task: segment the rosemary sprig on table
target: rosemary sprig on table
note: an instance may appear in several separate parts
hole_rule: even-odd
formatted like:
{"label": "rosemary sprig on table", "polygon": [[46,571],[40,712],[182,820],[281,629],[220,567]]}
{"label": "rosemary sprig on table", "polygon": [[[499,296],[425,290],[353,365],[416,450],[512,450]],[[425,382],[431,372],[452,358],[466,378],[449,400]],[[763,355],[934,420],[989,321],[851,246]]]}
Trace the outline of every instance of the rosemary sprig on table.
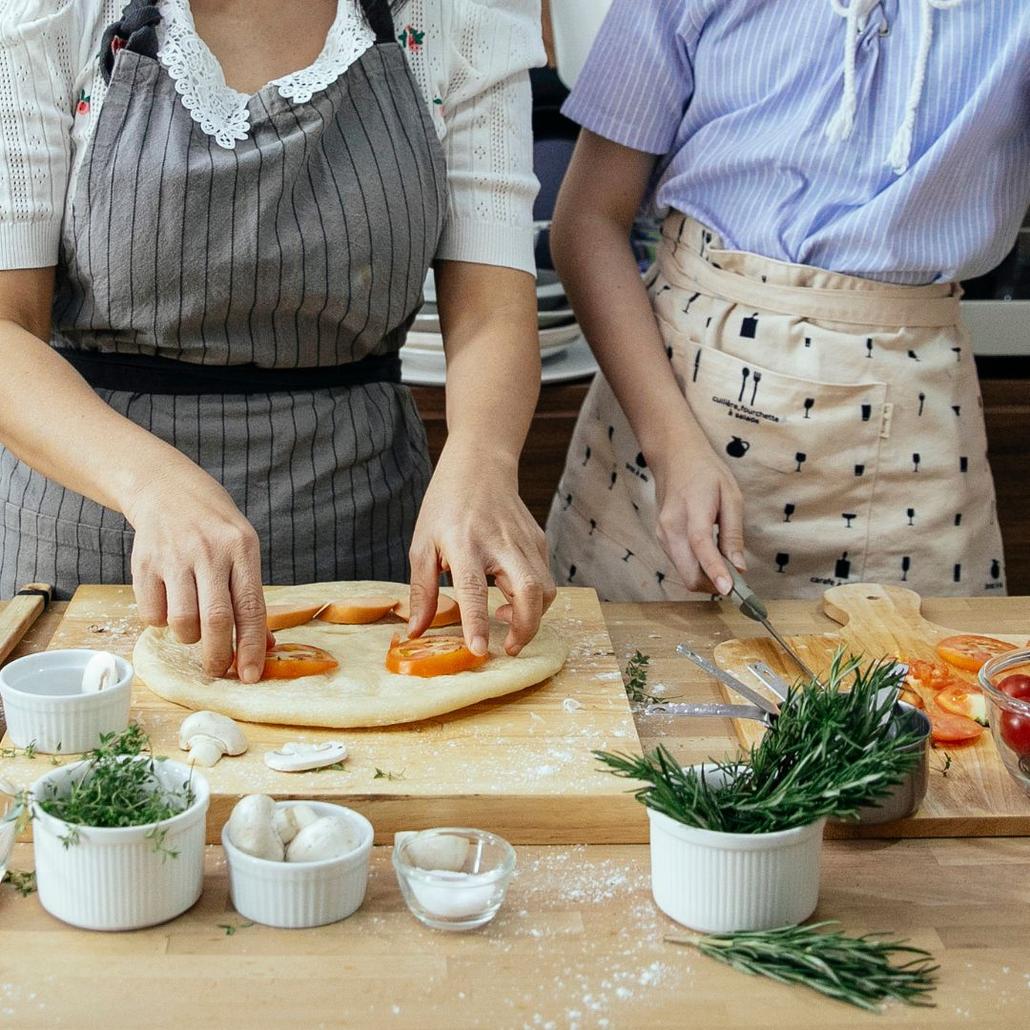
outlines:
{"label": "rosemary sprig on table", "polygon": [[167,857],[174,857],[177,853],[165,847],[165,832],[155,825],[185,811],[195,800],[190,779],[177,788],[166,787],[156,775],[157,759],[150,754],[149,739],[138,724],[131,724],[125,731],[103,735],[99,746],[85,756],[89,764],[83,776],[71,784],[67,793],[59,794],[56,785],[47,784],[47,795],[39,800],[39,807],[48,814],[69,824],[69,831],[61,840],[67,848],[80,840],[80,827],[123,827],[155,824],[148,836],[155,850]]}
{"label": "rosemary sprig on table", "polygon": [[[883,798],[919,758],[914,734],[898,734],[889,716],[902,675],[893,660],[883,660],[863,668],[860,659],[836,654],[824,685],[815,682],[793,686],[781,707],[779,718],[743,760],[711,763],[706,774],[684,767],[662,746],[643,757],[598,751],[594,754],[617,775],[649,784],[635,791],[642,804],[687,825],[733,833],[765,833],[807,825],[823,817],[854,818],[861,807]],[[853,681],[849,692],[838,689],[851,677]]]}
{"label": "rosemary sprig on table", "polygon": [[[780,982],[802,984],[829,996],[875,1012],[880,1002],[892,999],[919,1006],[932,1006],[929,996],[935,986],[938,966],[929,952],[908,945],[905,941],[873,933],[854,938],[835,930],[824,932],[834,922],[823,922],[804,926],[792,926],[766,931],[705,935],[671,935],[664,938],[667,942],[692,946],[708,956],[749,974],[766,976]],[[895,965],[891,961],[896,955],[907,960]]]}

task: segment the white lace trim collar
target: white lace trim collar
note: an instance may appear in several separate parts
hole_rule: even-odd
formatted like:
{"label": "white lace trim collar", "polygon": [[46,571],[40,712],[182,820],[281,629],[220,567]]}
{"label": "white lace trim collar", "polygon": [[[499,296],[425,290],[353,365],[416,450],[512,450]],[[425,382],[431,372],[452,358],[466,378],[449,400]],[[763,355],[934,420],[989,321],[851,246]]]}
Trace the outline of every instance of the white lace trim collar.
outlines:
{"label": "white lace trim collar", "polygon": [[[185,107],[204,132],[225,149],[234,149],[237,141],[248,137],[250,126],[248,104],[250,97],[228,86],[219,62],[196,31],[188,0],[159,0],[162,20],[158,30],[160,40],[158,58],[172,79]],[[311,66],[271,81],[267,86],[275,86],[281,96],[297,103],[308,103],[313,95],[324,90],[374,44],[375,35],[353,0],[340,0],[336,17],[329,31],[322,51]]]}

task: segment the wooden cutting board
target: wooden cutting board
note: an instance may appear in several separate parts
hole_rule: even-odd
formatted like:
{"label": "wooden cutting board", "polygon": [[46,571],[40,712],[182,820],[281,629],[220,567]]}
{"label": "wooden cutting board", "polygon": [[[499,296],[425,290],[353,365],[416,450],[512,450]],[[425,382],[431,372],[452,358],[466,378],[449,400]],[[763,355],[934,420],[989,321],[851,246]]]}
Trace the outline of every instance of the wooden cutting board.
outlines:
{"label": "wooden cutting board", "polygon": [[[204,771],[213,791],[207,825],[209,842],[216,843],[236,799],[247,793],[266,793],[280,799],[305,798],[344,803],[364,813],[374,825],[378,843],[389,843],[395,831],[448,825],[481,827],[517,843],[637,843],[647,841],[646,811],[627,793],[625,782],[600,769],[591,752],[594,748],[639,752],[640,745],[611,643],[594,590],[578,588],[562,589],[545,619],[569,642],[571,653],[562,672],[537,687],[419,723],[378,729],[337,731],[243,723],[250,750]],[[84,585],[77,590],[49,646],[103,648],[130,659],[140,628],[130,587]],[[351,753],[344,769],[292,774],[277,773],[264,765],[263,754],[289,740],[321,741],[343,740]],[[137,679],[133,689],[132,715],[149,733],[155,754],[184,758],[177,744],[178,727],[188,711],[153,694]],[[22,787],[50,768],[48,756],[20,757],[0,763],[5,777]],[[276,588],[266,591],[273,602]]]}
{"label": "wooden cutting board", "polygon": [[[943,746],[931,752],[928,795],[919,811],[907,820],[867,828],[830,824],[827,835],[891,837],[936,836],[1001,836],[1030,835],[1030,799],[1008,775],[988,729],[974,745],[962,747]],[[824,593],[823,612],[842,626],[840,632],[790,637],[789,642],[816,673],[823,673],[841,643],[851,652],[872,658],[886,655],[939,661],[934,647],[939,640],[962,630],[947,628],[926,621],[921,614],[921,596],[904,588],[865,584],[854,584],[831,588]],[[760,630],[760,637],[724,641],[715,648],[715,661],[724,669],[773,698],[747,669],[749,663],[763,660],[789,682],[797,677],[798,669],[776,644]],[[735,720],[733,725],[744,748],[759,740],[764,728],[757,721]],[[1030,625],[1025,636],[988,634],[1024,646],[1030,636]],[[740,703],[741,698],[722,687],[727,699]],[[975,683],[975,676],[955,670],[956,675]],[[945,752],[953,759],[945,777]]]}

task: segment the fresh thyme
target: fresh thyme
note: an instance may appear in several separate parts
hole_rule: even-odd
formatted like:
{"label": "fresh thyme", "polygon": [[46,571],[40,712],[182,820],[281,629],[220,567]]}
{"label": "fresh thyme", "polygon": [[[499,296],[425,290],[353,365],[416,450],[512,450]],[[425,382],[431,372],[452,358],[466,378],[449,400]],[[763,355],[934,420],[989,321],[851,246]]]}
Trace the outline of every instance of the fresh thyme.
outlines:
{"label": "fresh thyme", "polygon": [[66,794],[59,794],[56,785],[48,784],[46,796],[39,800],[39,807],[48,814],[68,824],[68,831],[60,838],[66,848],[79,843],[81,826],[103,828],[153,825],[146,835],[155,850],[166,858],[179,854],[165,845],[166,831],[157,825],[185,811],[195,800],[190,779],[176,788],[166,787],[156,775],[157,760],[150,753],[149,739],[138,724],[133,724],[120,733],[102,735],[99,746],[84,757],[89,763],[84,776],[72,783]]}
{"label": "fresh thyme", "polygon": [[948,777],[950,770],[953,764],[953,759],[949,752],[943,752],[943,761],[939,770],[944,778]]}
{"label": "fresh thyme", "polygon": [[650,657],[637,649],[634,654],[628,659],[625,674],[625,690],[629,701],[633,704],[643,705],[660,703],[665,699],[658,697],[647,690],[648,682]]}
{"label": "fresh thyme", "polygon": [[[643,756],[593,752],[614,774],[649,784],[636,790],[636,797],[646,806],[686,825],[733,833],[766,833],[807,825],[825,817],[855,818],[860,807],[881,800],[918,759],[915,734],[898,734],[889,714],[901,675],[893,661],[883,660],[862,669],[860,659],[836,654],[824,686],[816,682],[793,686],[781,707],[779,718],[743,760],[712,763],[704,774],[683,766],[662,746]],[[852,676],[850,691],[838,689]]]}
{"label": "fresh thyme", "polygon": [[318,772],[331,771],[346,771],[346,759],[345,759],[329,765],[320,767],[314,771]]}
{"label": "fresh thyme", "polygon": [[38,743],[34,740],[23,748],[11,746],[0,748],[0,758],[16,758],[20,755],[26,759],[33,760],[38,756]]}
{"label": "fresh thyme", "polygon": [[374,780],[385,779],[389,781],[396,781],[404,779],[404,771],[399,772],[399,773],[381,769],[376,766],[373,778]]}
{"label": "fresh thyme", "polygon": [[[874,933],[852,938],[836,930],[825,931],[833,922],[824,922],[803,926],[790,926],[775,930],[726,934],[666,936],[667,942],[692,946],[708,956],[749,974],[765,976],[780,982],[802,984],[829,996],[870,1011],[876,1011],[880,1003],[892,999],[919,1006],[933,1006],[929,997],[935,986],[938,966],[929,952],[909,945],[905,941]],[[895,956],[906,958],[896,965],[890,960]]]}
{"label": "fresh thyme", "polygon": [[35,870],[22,872],[13,870],[8,870],[0,883],[9,883],[22,897],[26,897],[37,891]]}
{"label": "fresh thyme", "polygon": [[219,928],[223,930],[226,936],[234,936],[238,930],[249,928],[255,925],[253,922],[244,922],[246,923],[234,924],[217,924]]}

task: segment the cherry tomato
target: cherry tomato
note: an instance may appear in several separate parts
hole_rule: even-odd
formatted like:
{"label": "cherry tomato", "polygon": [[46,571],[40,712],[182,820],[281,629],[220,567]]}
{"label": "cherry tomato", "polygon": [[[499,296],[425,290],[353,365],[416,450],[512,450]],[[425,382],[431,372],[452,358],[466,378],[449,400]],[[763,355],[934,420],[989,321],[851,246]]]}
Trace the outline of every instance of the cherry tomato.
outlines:
{"label": "cherry tomato", "polygon": [[987,725],[987,715],[986,700],[979,689],[965,684],[956,683],[936,693],[935,702],[945,710],[953,714],[963,716],[976,722],[981,725]]}
{"label": "cherry tomato", "polygon": [[1000,725],[1001,736],[1007,745],[1021,757],[1030,756],[1030,717],[1006,711],[1001,714]]}
{"label": "cherry tomato", "polygon": [[295,606],[284,604],[280,605],[266,605],[266,614],[268,629],[274,631],[295,627],[309,622],[321,611],[324,606],[320,604],[311,606]]}
{"label": "cherry tomato", "polygon": [[[441,593],[438,597],[437,611],[430,625],[431,628],[435,628],[460,624],[461,620],[459,606],[453,598]],[[394,609],[394,614],[406,622],[410,619],[410,598],[401,600]]]}
{"label": "cherry tomato", "polygon": [[339,663],[333,656],[323,649],[310,645],[298,643],[282,643],[270,648],[266,653],[262,679],[292,679],[322,674],[338,667]]}
{"label": "cherry tomato", "polygon": [[1017,699],[1030,699],[1030,675],[1017,673],[1008,675],[997,684],[998,688],[1008,695]]}
{"label": "cherry tomato", "polygon": [[942,639],[937,645],[937,651],[941,658],[957,668],[977,673],[987,661],[999,655],[1016,649],[1016,645],[990,637],[970,634],[961,634]]}
{"label": "cherry tomato", "polygon": [[467,649],[462,637],[455,635],[426,636],[413,640],[403,640],[396,635],[386,657],[386,668],[395,674],[423,677],[430,677],[469,671],[482,666],[488,659],[488,655],[477,656]]}
{"label": "cherry tomato", "polygon": [[397,604],[397,598],[384,595],[377,595],[351,598],[326,605],[318,615],[320,620],[336,624],[355,625],[369,624],[377,621],[391,612]]}

